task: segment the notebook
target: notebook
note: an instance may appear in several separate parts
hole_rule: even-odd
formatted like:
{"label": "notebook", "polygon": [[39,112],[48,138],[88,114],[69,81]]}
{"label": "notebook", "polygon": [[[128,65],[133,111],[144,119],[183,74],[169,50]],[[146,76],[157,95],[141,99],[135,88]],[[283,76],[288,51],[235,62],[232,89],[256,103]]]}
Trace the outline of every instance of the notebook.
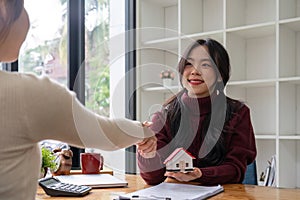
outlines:
{"label": "notebook", "polygon": [[110,174],[78,174],[76,175],[65,175],[55,176],[55,178],[56,178],[62,182],[67,183],[78,185],[85,185],[90,186],[93,188],[98,188],[117,187],[124,187],[128,186],[128,182],[124,180],[122,180]]}
{"label": "notebook", "polygon": [[163,182],[161,184],[144,189],[134,192],[119,196],[119,199],[122,200],[129,199],[133,199],[133,197],[138,197],[149,200],[161,199],[182,200],[182,199],[189,200],[199,200],[206,199],[219,193],[224,191],[224,189],[221,185],[215,186],[200,186],[187,184],[169,183]]}

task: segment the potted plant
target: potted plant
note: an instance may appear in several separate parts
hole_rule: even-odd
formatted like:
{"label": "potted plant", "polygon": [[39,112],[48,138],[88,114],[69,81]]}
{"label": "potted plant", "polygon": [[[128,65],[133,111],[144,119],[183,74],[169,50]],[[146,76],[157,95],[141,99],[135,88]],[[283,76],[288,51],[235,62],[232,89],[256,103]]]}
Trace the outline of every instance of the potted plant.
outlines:
{"label": "potted plant", "polygon": [[163,81],[163,86],[165,86],[170,87],[172,84],[172,80],[174,80],[175,76],[174,72],[168,69],[161,71],[160,76],[160,77]]}
{"label": "potted plant", "polygon": [[56,156],[55,156],[51,150],[45,147],[41,147],[42,159],[41,172],[41,176],[43,177],[47,176],[46,175],[49,168],[52,172],[53,171],[57,168],[57,165],[55,161]]}

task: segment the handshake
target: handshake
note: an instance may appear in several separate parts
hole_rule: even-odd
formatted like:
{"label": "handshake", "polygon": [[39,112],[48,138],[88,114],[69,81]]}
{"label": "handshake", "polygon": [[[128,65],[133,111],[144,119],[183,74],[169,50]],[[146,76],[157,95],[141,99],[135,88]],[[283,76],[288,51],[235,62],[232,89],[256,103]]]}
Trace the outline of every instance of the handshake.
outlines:
{"label": "handshake", "polygon": [[[155,135],[154,136],[147,138],[144,139],[140,142],[136,143],[138,153],[143,157],[146,158],[151,158],[155,157],[156,153],[157,145],[157,139]],[[145,127],[150,127],[152,124],[152,122],[146,121],[141,124]]]}

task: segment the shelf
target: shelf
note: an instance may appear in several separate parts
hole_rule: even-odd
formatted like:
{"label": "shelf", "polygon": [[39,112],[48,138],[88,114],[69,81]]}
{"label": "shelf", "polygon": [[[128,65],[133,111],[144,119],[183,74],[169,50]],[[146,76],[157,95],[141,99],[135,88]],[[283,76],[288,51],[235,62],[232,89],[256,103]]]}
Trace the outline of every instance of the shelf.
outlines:
{"label": "shelf", "polygon": [[291,140],[283,140],[279,142],[279,158],[280,162],[278,163],[279,173],[279,187],[295,188],[300,186],[299,183],[299,167],[297,163],[299,163],[300,161],[299,153],[300,151],[299,144],[300,146],[300,141],[298,140],[295,141]]}
{"label": "shelf", "polygon": [[279,14],[280,19],[287,19],[300,17],[300,0],[279,0]]}
{"label": "shelf", "polygon": [[276,139],[276,135],[260,135],[256,133],[254,134],[256,134],[255,137],[257,139],[263,139],[267,140],[272,139]]}
{"label": "shelf", "polygon": [[253,87],[264,87],[275,86],[276,82],[276,79],[269,79],[265,80],[254,80],[238,81],[229,81],[227,85],[227,86],[232,87],[242,87],[246,88]]}
{"label": "shelf", "polygon": [[139,17],[140,15],[139,24],[140,24],[139,31],[139,36],[141,41],[160,40],[164,38],[168,38],[177,37],[178,35],[178,1],[176,0],[159,1],[159,0],[150,1],[146,0],[142,0],[139,4]]}
{"label": "shelf", "polygon": [[300,17],[291,19],[284,20],[280,20],[279,24],[285,26],[294,31],[299,32],[300,30]]}
{"label": "shelf", "polygon": [[218,31],[213,31],[201,33],[194,34],[184,35],[181,36],[181,52],[184,52],[189,45],[195,41],[199,39],[211,38],[216,40],[220,42],[220,43],[224,43],[223,38],[223,30],[216,30]]}
{"label": "shelf", "polygon": [[[230,56],[232,72],[231,81],[255,80],[258,79],[272,79],[276,78],[276,45],[275,26],[264,26],[257,29],[247,29],[238,31],[228,32],[226,35],[226,47]],[[250,34],[247,34],[247,31],[250,31]]]}
{"label": "shelf", "polygon": [[298,77],[293,77],[279,78],[279,82],[284,83],[286,82],[287,83],[298,85],[300,84],[300,76]]}
{"label": "shelf", "polygon": [[138,74],[140,86],[138,92],[138,120],[147,120],[155,110],[159,110],[164,102],[171,96],[178,92],[181,88],[177,76],[170,88],[163,87],[159,74],[161,69],[166,68],[176,70],[180,56],[192,42],[199,39],[212,38],[223,44],[229,54],[231,67],[231,77],[225,89],[226,95],[245,103],[249,108],[257,146],[257,168],[258,176],[266,167],[271,157],[276,155],[277,161],[277,175],[276,186],[285,187],[300,187],[300,70],[300,0],[173,0],[169,1],[157,0],[139,0],[140,16],[138,26],[143,30],[139,32],[137,43],[142,50],[138,51],[138,66],[142,66]]}
{"label": "shelf", "polygon": [[276,12],[276,1],[272,0],[227,0],[226,11],[226,15],[227,27],[231,28],[233,27],[237,27],[246,25],[257,24],[268,22],[271,22],[275,20]]}
{"label": "shelf", "polygon": [[175,93],[179,91],[180,89],[180,87],[176,86],[172,86],[168,87],[144,87],[143,90],[145,92],[160,92],[165,93],[170,92],[174,93],[175,91]]}
{"label": "shelf", "polygon": [[279,136],[279,139],[284,140],[299,140],[300,142],[300,135],[285,135],[283,136]]}
{"label": "shelf", "polygon": [[[279,87],[279,128],[280,136],[291,135],[290,133],[295,133],[295,135],[300,135],[300,110],[298,109],[300,106],[300,84],[292,84],[295,82],[280,82]],[[299,83],[299,78],[297,82]]]}
{"label": "shelf", "polygon": [[256,140],[257,152],[258,152],[256,160],[257,166],[257,172],[258,176],[263,172],[264,172],[266,168],[268,165],[268,160],[270,160],[272,156],[276,154],[276,141],[273,139],[265,139],[261,140]]}
{"label": "shelf", "polygon": [[250,39],[248,38],[266,37],[264,36],[274,35],[275,33],[275,22],[267,22],[269,23],[264,23],[252,25],[243,26],[239,27],[231,28],[226,30],[227,33],[233,33],[243,38]]}
{"label": "shelf", "polygon": [[[176,6],[178,2],[178,0],[162,0],[164,1],[160,0],[151,0],[151,3],[155,4],[161,7],[165,7]],[[143,0],[144,2],[148,0]]]}
{"label": "shelf", "polygon": [[280,53],[279,62],[279,73],[280,77],[287,77],[300,76],[300,24],[299,17],[297,21],[294,21],[285,23],[281,23],[279,27],[280,40],[279,41],[279,55]]}
{"label": "shelf", "polygon": [[178,46],[178,38],[180,37],[170,37],[172,38],[167,38],[152,40],[142,42],[141,46],[144,48],[156,48],[166,50],[172,50],[177,48]]}
{"label": "shelf", "polygon": [[[239,87],[244,88],[259,87],[257,88],[264,87],[275,86],[277,79],[271,79],[269,80],[258,80],[240,81],[230,81],[228,82],[227,87]],[[144,87],[143,90],[146,91],[161,91],[165,92],[165,90],[170,90],[168,89],[175,90],[180,90],[180,87],[178,86],[172,86],[169,88],[153,86],[149,87]],[[288,82],[298,84],[300,84],[300,77],[294,77],[292,78],[283,78],[279,79],[279,81],[284,82]]]}
{"label": "shelf", "polygon": [[223,30],[215,30],[217,31],[212,31],[200,33],[191,34],[183,35],[181,37],[182,40],[188,39],[199,38],[212,38],[217,39],[219,40],[217,41],[222,40],[223,36]]}
{"label": "shelf", "polygon": [[181,32],[184,34],[193,34],[197,33],[214,31],[223,29],[224,26],[222,18],[223,18],[223,0],[181,0],[180,12],[182,13],[181,18],[180,16]]}

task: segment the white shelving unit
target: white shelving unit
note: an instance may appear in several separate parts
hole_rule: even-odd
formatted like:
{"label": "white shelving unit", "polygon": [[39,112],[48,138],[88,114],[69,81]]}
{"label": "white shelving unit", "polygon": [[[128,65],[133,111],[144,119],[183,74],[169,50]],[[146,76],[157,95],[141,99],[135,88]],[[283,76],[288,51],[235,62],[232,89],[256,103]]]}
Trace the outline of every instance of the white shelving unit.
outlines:
{"label": "white shelving unit", "polygon": [[231,79],[226,88],[226,93],[231,97],[242,100],[250,107],[252,120],[256,136],[258,153],[257,158],[257,164],[258,176],[265,168],[272,155],[276,155],[277,163],[277,174],[276,185],[280,187],[293,188],[300,188],[300,0],[155,0],[139,0],[137,6],[138,12],[137,16],[139,29],[137,42],[138,46],[137,54],[138,72],[138,119],[142,121],[148,119],[154,111],[160,108],[164,100],[180,89],[178,78],[174,79],[172,87],[164,87],[159,76],[160,71],[167,68],[173,69],[176,73],[177,63],[181,55],[191,41],[196,39],[211,37],[222,43],[228,51],[231,59],[232,71]]}

